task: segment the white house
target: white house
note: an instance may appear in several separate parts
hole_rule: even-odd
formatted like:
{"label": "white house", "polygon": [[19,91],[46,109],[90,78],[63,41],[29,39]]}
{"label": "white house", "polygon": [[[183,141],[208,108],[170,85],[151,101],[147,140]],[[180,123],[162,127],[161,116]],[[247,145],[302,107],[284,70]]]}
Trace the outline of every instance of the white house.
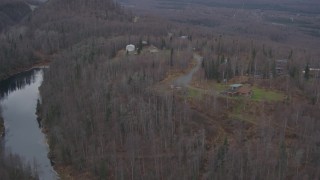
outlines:
{"label": "white house", "polygon": [[131,52],[135,51],[135,45],[131,44],[130,44],[126,46],[126,50],[127,52]]}

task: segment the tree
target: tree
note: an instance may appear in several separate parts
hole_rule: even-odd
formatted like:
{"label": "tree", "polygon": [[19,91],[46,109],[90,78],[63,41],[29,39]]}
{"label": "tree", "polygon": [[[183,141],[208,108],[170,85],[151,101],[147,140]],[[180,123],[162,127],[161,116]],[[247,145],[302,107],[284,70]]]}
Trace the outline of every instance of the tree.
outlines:
{"label": "tree", "polygon": [[143,47],[142,40],[140,37],[138,44],[137,51],[138,54],[142,53],[141,52]]}
{"label": "tree", "polygon": [[112,43],[111,46],[111,53],[110,57],[113,58],[116,56],[116,48],[114,43]]}
{"label": "tree", "polygon": [[286,145],[284,141],[282,141],[280,145],[279,151],[278,168],[278,175],[280,180],[285,179],[285,174],[287,167],[287,158]]}
{"label": "tree", "polygon": [[310,69],[309,64],[308,62],[305,68],[304,74],[304,78],[307,80],[309,80],[310,76]]}
{"label": "tree", "polygon": [[170,53],[170,66],[173,67],[173,55],[174,51],[173,48],[171,48]]}
{"label": "tree", "polygon": [[161,39],[161,44],[160,48],[163,49],[166,47],[166,43],[165,39]]}
{"label": "tree", "polygon": [[219,171],[218,170],[223,168],[224,166],[225,160],[228,152],[229,146],[228,139],[226,138],[225,137],[223,145],[221,145],[218,149],[218,151],[216,155],[215,164],[215,171]]}

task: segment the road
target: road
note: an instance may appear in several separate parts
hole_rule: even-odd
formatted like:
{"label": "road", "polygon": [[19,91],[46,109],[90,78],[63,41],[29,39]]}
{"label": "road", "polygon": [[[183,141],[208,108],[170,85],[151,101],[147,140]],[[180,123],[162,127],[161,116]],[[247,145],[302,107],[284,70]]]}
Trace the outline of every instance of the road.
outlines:
{"label": "road", "polygon": [[173,85],[176,87],[187,87],[190,83],[192,79],[194,73],[196,73],[200,68],[202,63],[203,57],[199,56],[201,55],[195,54],[194,55],[194,59],[195,59],[197,63],[195,67],[193,67],[191,71],[186,74],[179,77],[173,81]]}

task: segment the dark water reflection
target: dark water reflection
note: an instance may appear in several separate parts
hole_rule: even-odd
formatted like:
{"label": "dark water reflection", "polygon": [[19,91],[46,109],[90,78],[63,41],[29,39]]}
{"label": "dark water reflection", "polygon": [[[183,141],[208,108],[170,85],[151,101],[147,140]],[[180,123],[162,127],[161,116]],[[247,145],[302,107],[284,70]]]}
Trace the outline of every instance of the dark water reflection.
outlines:
{"label": "dark water reflection", "polygon": [[13,76],[6,80],[2,81],[0,81],[0,99],[4,98],[6,96],[12,92],[23,88],[26,86],[34,83],[36,79],[36,74],[40,72],[38,71],[43,71],[39,68],[35,68],[37,69],[32,69],[32,70],[17,74],[18,75]]}
{"label": "dark water reflection", "polygon": [[36,110],[37,101],[39,98],[39,91],[38,89],[42,82],[43,74],[43,69],[39,68],[37,69],[33,69],[29,71],[21,73],[4,81],[0,82],[0,102],[3,112],[2,112],[5,123],[6,130],[5,143],[5,148],[18,155],[27,162],[36,168],[38,171],[40,179],[49,180],[54,179],[58,179],[56,173],[53,169],[47,156],[48,152],[48,146],[46,142],[45,136],[42,132],[37,121]]}

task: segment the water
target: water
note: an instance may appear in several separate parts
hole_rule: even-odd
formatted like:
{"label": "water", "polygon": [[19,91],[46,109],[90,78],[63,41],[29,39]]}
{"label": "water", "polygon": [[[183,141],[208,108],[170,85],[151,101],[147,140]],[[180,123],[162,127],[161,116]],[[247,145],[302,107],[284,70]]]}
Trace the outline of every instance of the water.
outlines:
{"label": "water", "polygon": [[42,82],[43,76],[43,69],[33,69],[31,70],[14,76],[7,80],[0,82],[0,102],[3,112],[2,112],[5,124],[6,131],[5,140],[5,148],[18,155],[28,163],[36,167],[40,179],[49,180],[59,179],[53,169],[47,156],[49,150],[45,136],[42,132],[37,121],[36,110],[37,101],[39,98],[39,91],[38,89]]}

